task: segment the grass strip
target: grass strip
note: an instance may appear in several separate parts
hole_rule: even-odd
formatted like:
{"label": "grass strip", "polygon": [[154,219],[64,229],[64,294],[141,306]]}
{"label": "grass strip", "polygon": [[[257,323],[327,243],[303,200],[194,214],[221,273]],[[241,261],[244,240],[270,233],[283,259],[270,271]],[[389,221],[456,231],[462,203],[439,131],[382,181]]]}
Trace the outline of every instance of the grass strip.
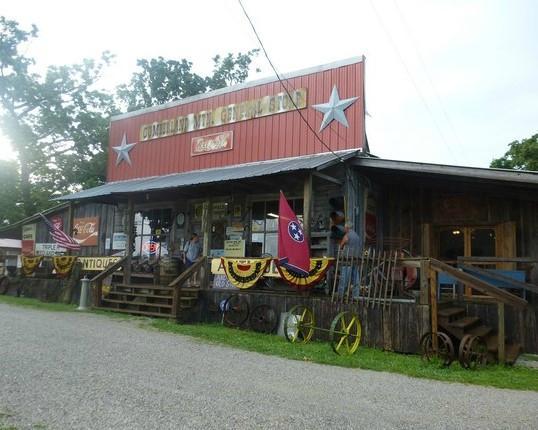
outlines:
{"label": "grass strip", "polygon": [[[474,371],[461,368],[457,362],[448,368],[441,367],[438,363],[425,363],[419,356],[395,353],[362,346],[353,356],[340,356],[334,353],[328,343],[314,341],[307,344],[292,344],[280,337],[226,327],[218,324],[204,324],[182,325],[169,320],[159,319],[149,319],[149,324],[143,323],[142,327],[152,327],[161,331],[186,335],[212,343],[230,346],[240,349],[296,360],[343,367],[392,372],[414,377],[503,388],[538,391],[538,369],[494,365]],[[58,312],[71,312],[76,310],[76,305],[42,302],[37,299],[0,296],[0,303]],[[143,319],[146,323],[147,319],[126,314],[97,310],[91,312],[117,319]]]}
{"label": "grass strip", "polygon": [[448,368],[441,367],[439,363],[426,363],[418,356],[387,352],[377,349],[361,346],[353,356],[339,356],[333,352],[328,342],[322,342],[314,341],[307,344],[292,344],[280,337],[273,335],[268,335],[211,324],[180,325],[168,320],[153,320],[150,325],[158,330],[168,332],[191,336],[205,341],[269,355],[279,356],[289,359],[350,368],[356,368],[397,373],[413,377],[432,379],[441,381],[454,382],[513,389],[538,391],[538,370],[529,368],[491,365],[478,370],[467,370],[460,367],[458,363],[454,363]]}

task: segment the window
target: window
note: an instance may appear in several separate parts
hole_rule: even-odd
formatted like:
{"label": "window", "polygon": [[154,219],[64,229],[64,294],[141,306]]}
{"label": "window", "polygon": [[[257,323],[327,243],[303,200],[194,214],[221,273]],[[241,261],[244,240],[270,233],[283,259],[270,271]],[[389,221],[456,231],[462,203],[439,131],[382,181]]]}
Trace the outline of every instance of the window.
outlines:
{"label": "window", "polygon": [[167,239],[170,232],[171,222],[171,209],[154,209],[137,213],[135,215],[135,248],[133,256],[152,260],[157,259],[162,256],[168,255]]}
{"label": "window", "polygon": [[[272,201],[259,201],[253,202],[252,207],[251,236],[251,256],[257,256],[264,254],[269,254],[275,257],[278,255],[278,200]],[[288,200],[292,208],[301,222],[303,218],[303,199]]]}

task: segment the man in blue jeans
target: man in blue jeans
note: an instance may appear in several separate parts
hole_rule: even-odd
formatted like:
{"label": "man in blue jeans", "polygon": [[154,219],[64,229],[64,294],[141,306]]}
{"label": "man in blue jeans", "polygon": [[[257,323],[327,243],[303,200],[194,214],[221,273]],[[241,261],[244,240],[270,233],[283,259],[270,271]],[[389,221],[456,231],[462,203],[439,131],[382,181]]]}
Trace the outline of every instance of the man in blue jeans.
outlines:
{"label": "man in blue jeans", "polygon": [[344,227],[345,234],[340,243],[340,255],[347,257],[348,261],[341,263],[340,270],[340,277],[338,285],[338,296],[341,300],[344,297],[349,284],[352,288],[352,299],[358,298],[359,292],[359,286],[358,271],[359,259],[362,249],[360,239],[357,233],[353,229],[352,223],[347,222]]}

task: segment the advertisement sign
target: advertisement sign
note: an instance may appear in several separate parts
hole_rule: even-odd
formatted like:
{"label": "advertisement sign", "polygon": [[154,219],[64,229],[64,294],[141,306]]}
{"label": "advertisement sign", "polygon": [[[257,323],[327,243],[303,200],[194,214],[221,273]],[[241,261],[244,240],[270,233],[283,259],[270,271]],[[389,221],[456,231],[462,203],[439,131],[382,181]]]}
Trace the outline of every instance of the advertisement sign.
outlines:
{"label": "advertisement sign", "polygon": [[117,250],[125,250],[127,247],[127,234],[123,233],[115,233],[113,234],[112,243],[112,249]]}
{"label": "advertisement sign", "polygon": [[245,257],[245,240],[224,240],[224,256],[229,257]]}
{"label": "advertisement sign", "polygon": [[111,257],[78,257],[78,261],[82,263],[82,271],[102,271],[108,267],[111,264],[115,263],[121,259],[122,257],[109,256]]}
{"label": "advertisement sign", "polygon": [[74,221],[74,232],[73,230],[75,240],[82,246],[97,246],[98,242],[99,224],[99,217],[86,217],[84,218],[75,218]]}
{"label": "advertisement sign", "polygon": [[233,135],[232,131],[226,131],[224,132],[191,138],[191,156],[196,156],[216,152],[224,151],[233,149]]}
{"label": "advertisement sign", "polygon": [[[211,261],[211,273],[215,275],[225,275],[225,271],[220,258],[213,258]],[[271,277],[280,278],[280,275],[273,259],[271,261],[263,275],[265,277]],[[257,259],[250,259],[246,258],[240,260],[243,261],[247,264],[251,264]]]}
{"label": "advertisement sign", "polygon": [[29,256],[34,254],[34,250],[36,234],[36,224],[29,224],[27,225],[23,225],[22,230],[21,251],[22,255]]}
{"label": "advertisement sign", "polygon": [[66,252],[66,249],[60,246],[56,243],[35,243],[35,256],[52,256],[59,255]]}

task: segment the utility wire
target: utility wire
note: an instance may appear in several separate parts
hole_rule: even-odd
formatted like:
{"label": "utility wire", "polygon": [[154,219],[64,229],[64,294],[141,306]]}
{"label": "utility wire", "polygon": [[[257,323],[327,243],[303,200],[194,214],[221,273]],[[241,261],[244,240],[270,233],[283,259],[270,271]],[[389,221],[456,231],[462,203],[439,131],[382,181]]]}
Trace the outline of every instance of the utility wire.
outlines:
{"label": "utility wire", "polygon": [[295,109],[298,113],[303,121],[314,135],[319,142],[341,162],[344,162],[344,160],[341,156],[337,154],[324,142],[318,134],[312,127],[306,119],[296,104],[283,80],[280,76],[278,72],[273,64],[263,43],[256,29],[241,0],[237,0],[254,33],[267,60],[281,85],[284,89]]}
{"label": "utility wire", "polygon": [[403,14],[401,9],[398,4],[397,0],[393,0],[393,2],[402,22],[405,29],[408,35],[411,40],[416,53],[418,59],[422,66],[431,86],[440,106],[444,116],[456,139],[461,149],[465,148],[458,134],[439,94],[431,76],[421,53],[418,47],[418,44]]}
{"label": "utility wire", "polygon": [[420,89],[398,48],[398,47],[387,28],[382,18],[374,4],[373,0],[370,0],[370,4],[376,16],[390,43],[408,76],[408,77],[424,105],[432,118],[433,123],[452,158],[457,162],[457,158],[455,156],[438,123],[429,104]]}

